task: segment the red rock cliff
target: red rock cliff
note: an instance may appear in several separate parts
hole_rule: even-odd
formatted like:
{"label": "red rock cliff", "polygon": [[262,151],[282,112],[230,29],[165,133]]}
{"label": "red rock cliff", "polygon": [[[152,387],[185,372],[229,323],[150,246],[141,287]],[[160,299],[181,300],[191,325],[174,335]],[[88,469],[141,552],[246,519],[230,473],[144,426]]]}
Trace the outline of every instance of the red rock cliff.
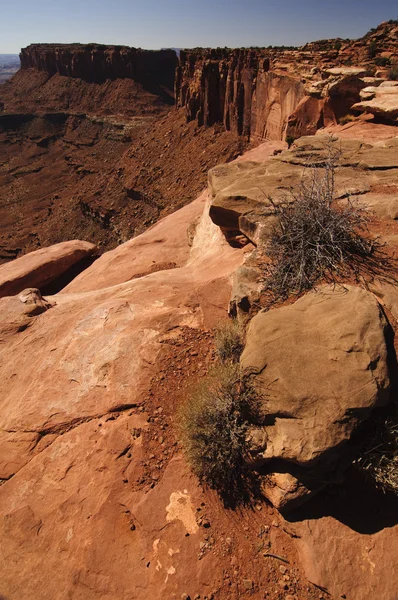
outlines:
{"label": "red rock cliff", "polygon": [[197,120],[199,125],[211,125],[217,122],[223,123],[226,129],[238,134],[260,139],[283,139],[286,130],[288,118],[304,96],[304,87],[299,78],[292,75],[279,74],[270,71],[270,58],[265,50],[241,49],[200,49],[191,51],[181,51],[179,64],[177,68],[175,89],[176,103],[178,107],[185,106],[188,120]]}
{"label": "red rock cliff", "polygon": [[46,72],[50,75],[58,74],[75,78],[80,78],[86,81],[100,83],[108,79],[129,78],[145,86],[152,85],[164,86],[169,89],[173,89],[175,69],[177,64],[177,56],[173,50],[148,51],[124,46],[110,46],[95,44],[82,45],[78,44],[32,44],[21,50],[20,57],[22,70],[32,68]]}

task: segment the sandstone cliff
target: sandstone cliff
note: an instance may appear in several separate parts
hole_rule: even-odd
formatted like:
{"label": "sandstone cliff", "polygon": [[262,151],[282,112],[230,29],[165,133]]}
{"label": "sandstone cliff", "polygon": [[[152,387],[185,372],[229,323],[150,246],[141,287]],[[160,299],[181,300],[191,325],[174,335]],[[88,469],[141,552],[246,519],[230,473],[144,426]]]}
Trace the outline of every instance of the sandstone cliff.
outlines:
{"label": "sandstone cliff", "polygon": [[286,129],[288,117],[304,96],[304,87],[297,77],[270,72],[270,59],[266,51],[247,49],[210,49],[201,49],[190,51],[182,51],[176,73],[175,95],[177,107],[185,106],[188,120],[196,119],[199,125],[208,126],[221,121],[227,129],[238,135],[250,136],[260,139],[282,139]]}
{"label": "sandstone cliff", "polygon": [[[379,84],[390,76],[390,71],[398,61],[397,22],[393,21],[381,24],[358,40],[323,40],[307,44],[301,48],[201,49],[182,51],[176,73],[175,88],[176,105],[185,108],[187,121],[196,120],[198,124],[208,126],[218,122],[236,134],[246,136],[255,141],[285,139],[286,135],[292,138],[313,134],[321,127],[336,123],[350,112],[353,105],[361,100],[360,91],[367,86]],[[382,111],[381,118],[388,121],[394,120],[395,112],[392,116]]]}
{"label": "sandstone cliff", "polygon": [[143,85],[152,87],[163,86],[169,89],[173,89],[174,75],[177,62],[176,53],[172,50],[149,51],[123,46],[113,46],[94,44],[83,45],[79,44],[32,44],[20,51],[21,69],[33,68],[40,71],[44,71],[51,76],[57,74],[75,78],[80,78],[89,82],[101,83],[108,79],[129,78]]}

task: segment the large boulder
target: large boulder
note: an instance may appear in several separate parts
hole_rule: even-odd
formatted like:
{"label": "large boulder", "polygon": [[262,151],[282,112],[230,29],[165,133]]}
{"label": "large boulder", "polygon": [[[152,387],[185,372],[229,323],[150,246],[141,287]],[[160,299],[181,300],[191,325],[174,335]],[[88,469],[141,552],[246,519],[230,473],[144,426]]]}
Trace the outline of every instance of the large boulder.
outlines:
{"label": "large boulder", "polygon": [[94,244],[85,241],[73,240],[72,241],[62,242],[49,247],[40,249],[23,256],[13,261],[0,266],[0,297],[11,296],[19,293],[26,288],[42,288],[62,276],[72,267],[76,265],[81,261],[92,256],[98,251]]}
{"label": "large boulder", "polygon": [[261,313],[254,317],[248,329],[246,346],[241,358],[242,375],[251,379],[262,400],[266,424],[253,432],[253,451],[257,461],[262,463],[277,459],[324,471],[334,465],[341,457],[343,446],[359,423],[368,417],[374,408],[385,405],[389,399],[389,377],[387,363],[387,349],[385,337],[386,321],[374,296],[361,288],[350,286],[340,287],[322,286],[318,291],[309,293],[292,305]]}

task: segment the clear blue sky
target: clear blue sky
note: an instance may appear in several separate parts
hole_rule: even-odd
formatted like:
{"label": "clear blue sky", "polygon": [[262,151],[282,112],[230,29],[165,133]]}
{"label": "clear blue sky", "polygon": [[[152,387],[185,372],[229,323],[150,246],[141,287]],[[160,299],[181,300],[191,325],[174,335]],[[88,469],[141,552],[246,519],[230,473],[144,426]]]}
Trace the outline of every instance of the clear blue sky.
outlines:
{"label": "clear blue sky", "polygon": [[211,46],[235,46],[300,45],[308,41],[330,37],[357,38],[383,21],[398,18],[398,0],[125,0],[0,0],[0,53],[18,53],[20,48],[34,42],[84,43],[93,42],[108,44],[121,44],[145,48]]}

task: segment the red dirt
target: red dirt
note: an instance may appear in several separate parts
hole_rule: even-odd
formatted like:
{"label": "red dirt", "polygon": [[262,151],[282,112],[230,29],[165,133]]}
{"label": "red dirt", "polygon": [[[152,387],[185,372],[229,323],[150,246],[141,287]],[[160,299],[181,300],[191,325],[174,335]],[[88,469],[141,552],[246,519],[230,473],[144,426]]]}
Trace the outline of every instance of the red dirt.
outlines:
{"label": "red dirt", "polygon": [[[41,247],[71,239],[83,239],[97,244],[101,251],[108,250],[142,232],[161,217],[192,201],[206,185],[208,168],[235,158],[245,148],[245,142],[216,126],[209,128],[198,128],[194,123],[186,124],[183,112],[171,108],[165,116],[142,118],[132,121],[126,118],[98,120],[82,116],[69,116],[65,113],[57,118],[44,115],[32,119],[27,123],[0,125],[0,263]],[[126,124],[129,129],[130,141],[121,128]]]}
{"label": "red dirt", "polygon": [[[197,522],[203,529],[204,539],[197,560],[209,553],[214,556],[215,575],[213,579],[217,584],[202,597],[232,600],[248,596],[256,600],[266,598],[277,600],[318,600],[321,596],[318,589],[307,581],[299,564],[295,547],[290,534],[283,529],[283,521],[269,504],[260,500],[233,510],[225,508],[217,493],[202,486],[200,502],[196,504]],[[129,481],[134,490],[150,491],[160,479],[170,459],[181,452],[177,420],[178,407],[187,400],[190,391],[197,381],[204,377],[215,362],[215,353],[212,331],[200,331],[184,327],[181,337],[165,342],[163,351],[158,358],[158,370],[146,399],[141,408],[148,415],[149,427],[143,435],[143,450],[145,457],[139,470],[134,472],[135,481]],[[264,554],[274,555],[265,558]]]}

